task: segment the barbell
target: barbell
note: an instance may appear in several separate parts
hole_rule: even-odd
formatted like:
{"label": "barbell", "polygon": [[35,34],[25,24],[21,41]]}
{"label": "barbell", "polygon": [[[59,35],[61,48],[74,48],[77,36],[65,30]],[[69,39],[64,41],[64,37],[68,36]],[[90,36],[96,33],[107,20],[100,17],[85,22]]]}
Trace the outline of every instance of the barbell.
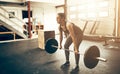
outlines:
{"label": "barbell", "polygon": [[[95,46],[91,46],[85,51],[84,56],[84,64],[86,67],[91,69],[97,66],[98,62],[101,61],[106,62],[107,60],[107,59],[100,57],[100,52],[98,47],[94,45]],[[58,48],[58,43],[56,39],[51,38],[47,40],[45,46],[45,51],[50,54],[52,54],[56,52]],[[84,55],[79,52],[76,52],[72,50],[64,49],[63,50],[76,53],[77,54]]]}

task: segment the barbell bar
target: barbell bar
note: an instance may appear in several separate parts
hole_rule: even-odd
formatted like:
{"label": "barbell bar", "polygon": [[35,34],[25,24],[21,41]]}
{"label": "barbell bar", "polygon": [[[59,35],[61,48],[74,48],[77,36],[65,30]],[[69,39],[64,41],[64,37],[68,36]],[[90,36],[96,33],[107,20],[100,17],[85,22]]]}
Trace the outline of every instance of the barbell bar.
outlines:
{"label": "barbell bar", "polygon": [[[77,54],[84,55],[84,65],[88,68],[92,69],[92,68],[96,67],[96,66],[100,60],[101,61],[106,62],[107,60],[107,59],[100,57],[100,52],[98,47],[94,45],[95,46],[90,46],[85,52],[84,54],[80,53],[81,52],[76,52],[72,50],[64,49],[63,50],[76,53]],[[58,48],[58,43],[56,39],[51,38],[47,40],[45,46],[45,51],[50,54],[52,54],[56,52]]]}
{"label": "barbell bar", "polygon": [[[81,54],[83,53],[72,51],[74,50],[62,49],[63,50],[76,53],[77,54]],[[53,47],[59,49],[58,46],[50,45]]]}
{"label": "barbell bar", "polygon": [[[85,55],[83,54],[82,53],[71,50],[65,49],[61,49],[63,50],[76,53],[76,54]],[[107,60],[101,57],[96,57],[93,59],[97,59],[101,61],[106,62]],[[53,47],[59,49],[58,46],[50,45]],[[92,45],[91,47],[93,47]],[[95,46],[94,45],[94,47],[95,47]]]}

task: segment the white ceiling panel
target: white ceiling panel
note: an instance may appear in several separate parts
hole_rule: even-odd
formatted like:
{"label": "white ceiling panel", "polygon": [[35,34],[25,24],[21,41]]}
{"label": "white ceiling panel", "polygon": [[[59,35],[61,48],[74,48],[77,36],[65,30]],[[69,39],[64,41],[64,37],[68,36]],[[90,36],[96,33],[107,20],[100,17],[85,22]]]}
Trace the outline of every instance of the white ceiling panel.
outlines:
{"label": "white ceiling panel", "polygon": [[27,1],[40,2],[51,3],[56,5],[60,5],[64,4],[64,0],[25,0]]}

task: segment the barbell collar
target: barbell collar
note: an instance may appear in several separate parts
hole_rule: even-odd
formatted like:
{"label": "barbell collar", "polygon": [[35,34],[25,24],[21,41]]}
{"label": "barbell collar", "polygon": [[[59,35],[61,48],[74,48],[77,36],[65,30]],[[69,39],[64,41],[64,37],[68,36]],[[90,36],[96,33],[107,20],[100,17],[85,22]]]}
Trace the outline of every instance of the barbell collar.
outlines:
{"label": "barbell collar", "polygon": [[94,58],[96,59],[103,62],[107,62],[107,59],[100,57],[98,57]]}

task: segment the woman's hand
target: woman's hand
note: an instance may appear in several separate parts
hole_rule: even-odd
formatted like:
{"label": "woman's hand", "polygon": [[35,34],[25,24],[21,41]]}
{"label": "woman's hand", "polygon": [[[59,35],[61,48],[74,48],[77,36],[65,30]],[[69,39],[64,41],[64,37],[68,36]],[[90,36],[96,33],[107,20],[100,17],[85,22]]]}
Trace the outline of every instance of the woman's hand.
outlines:
{"label": "woman's hand", "polygon": [[62,45],[61,46],[60,44],[59,49],[62,49]]}

